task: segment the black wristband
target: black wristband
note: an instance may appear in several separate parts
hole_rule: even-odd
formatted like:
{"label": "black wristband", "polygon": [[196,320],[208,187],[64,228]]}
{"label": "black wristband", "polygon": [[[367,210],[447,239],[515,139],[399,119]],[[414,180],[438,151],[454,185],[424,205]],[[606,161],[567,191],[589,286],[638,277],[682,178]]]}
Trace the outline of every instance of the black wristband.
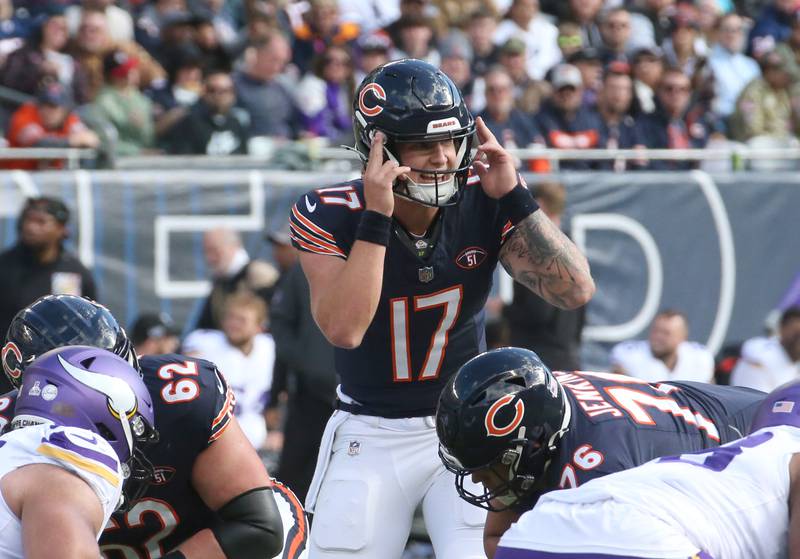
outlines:
{"label": "black wristband", "polygon": [[180,551],[176,549],[162,556],[162,559],[186,559],[186,556]]}
{"label": "black wristband", "polygon": [[391,217],[372,210],[366,210],[362,213],[355,237],[356,239],[384,246],[388,246],[390,241],[392,221]]}
{"label": "black wristband", "polygon": [[519,181],[516,186],[509,192],[497,200],[500,208],[510,220],[513,226],[515,225],[539,209],[539,205],[535,200],[531,191]]}

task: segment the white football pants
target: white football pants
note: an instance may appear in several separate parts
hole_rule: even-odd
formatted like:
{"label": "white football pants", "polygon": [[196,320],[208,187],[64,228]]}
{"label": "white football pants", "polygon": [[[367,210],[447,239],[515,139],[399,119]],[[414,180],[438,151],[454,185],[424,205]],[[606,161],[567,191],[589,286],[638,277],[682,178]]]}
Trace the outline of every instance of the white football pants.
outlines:
{"label": "white football pants", "polygon": [[444,468],[438,455],[438,441],[433,417],[394,419],[356,415],[337,409],[329,421],[322,439],[319,459],[306,503],[307,510],[314,513],[310,538],[309,559],[357,558],[362,559],[396,559],[401,556],[409,535],[415,509],[421,502],[426,526],[438,559],[484,559],[482,530],[487,512],[459,498],[454,485],[454,476]]}

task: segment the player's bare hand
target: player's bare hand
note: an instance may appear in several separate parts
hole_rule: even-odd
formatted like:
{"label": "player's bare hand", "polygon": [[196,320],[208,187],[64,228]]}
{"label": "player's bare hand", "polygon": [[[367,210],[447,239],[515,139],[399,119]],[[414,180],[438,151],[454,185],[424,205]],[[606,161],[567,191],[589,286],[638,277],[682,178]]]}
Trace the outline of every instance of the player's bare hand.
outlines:
{"label": "player's bare hand", "polygon": [[396,179],[406,173],[410,172],[410,167],[400,165],[394,161],[384,161],[383,147],[385,140],[384,133],[376,132],[373,138],[369,156],[363,177],[364,183],[364,193],[367,209],[391,216],[394,208],[393,186]]}
{"label": "player's bare hand", "polygon": [[516,186],[518,179],[514,159],[500,144],[484,122],[479,116],[476,120],[477,133],[479,144],[474,164],[474,168],[481,180],[481,184],[484,191],[491,198],[498,199],[508,193]]}

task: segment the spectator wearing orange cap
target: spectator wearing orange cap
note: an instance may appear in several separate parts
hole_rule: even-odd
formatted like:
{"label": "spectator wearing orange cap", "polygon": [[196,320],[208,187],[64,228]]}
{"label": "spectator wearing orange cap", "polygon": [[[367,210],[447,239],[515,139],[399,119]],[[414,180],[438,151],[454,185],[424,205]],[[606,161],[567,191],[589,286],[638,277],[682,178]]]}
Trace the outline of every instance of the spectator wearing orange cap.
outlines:
{"label": "spectator wearing orange cap", "polygon": [[154,139],[154,127],[152,113],[152,101],[138,90],[139,82],[138,59],[128,55],[122,51],[116,50],[106,55],[104,59],[104,72],[106,76],[106,84],[99,93],[94,104],[99,114],[113,124],[118,134],[116,149],[117,155],[134,155],[152,146]]}
{"label": "spectator wearing orange cap", "polygon": [[292,48],[293,56],[292,61],[303,74],[309,70],[312,61],[316,56],[321,55],[327,47],[333,45],[352,48],[361,31],[357,24],[341,20],[339,8],[336,0],[311,0],[309,9],[303,14],[302,23],[293,29],[294,38]]}
{"label": "spectator wearing orange cap", "polygon": [[[10,147],[63,147],[96,148],[99,143],[98,137],[82,123],[79,116],[70,110],[71,101],[70,96],[62,84],[54,81],[45,83],[40,87],[35,102],[24,103],[12,116],[6,136]],[[20,169],[61,168],[64,161],[40,160],[9,160],[4,163],[2,167]]]}

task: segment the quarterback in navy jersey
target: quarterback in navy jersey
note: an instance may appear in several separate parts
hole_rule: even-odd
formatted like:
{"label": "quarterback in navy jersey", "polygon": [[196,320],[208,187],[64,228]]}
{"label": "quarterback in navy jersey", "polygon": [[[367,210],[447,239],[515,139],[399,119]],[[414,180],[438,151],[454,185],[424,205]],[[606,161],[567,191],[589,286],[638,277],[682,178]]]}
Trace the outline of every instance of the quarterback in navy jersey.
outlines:
{"label": "quarterback in navy jersey", "polygon": [[[313,190],[300,197],[291,210],[291,236],[310,286],[311,309],[318,326],[335,347],[335,366],[341,380],[337,408],[326,429],[305,507],[316,514],[310,540],[310,555],[330,559],[336,557],[381,558],[399,556],[407,539],[414,510],[421,503],[435,552],[440,559],[482,557],[481,528],[485,516],[463,506],[452,487],[452,477],[438,461],[433,416],[441,387],[459,366],[485,348],[483,311],[497,262],[501,262],[513,277],[552,303],[569,309],[586,303],[595,289],[585,257],[539,210],[530,192],[520,181],[511,156],[502,148],[481,119],[474,120],[454,83],[438,69],[420,60],[406,59],[383,64],[364,79],[353,97],[355,146],[364,164],[362,179]],[[472,144],[477,134],[477,153],[473,157]]]}
{"label": "quarterback in navy jersey", "polygon": [[[387,247],[380,303],[360,345],[347,351],[335,351],[336,367],[341,376],[341,390],[353,399],[378,411],[385,417],[406,417],[434,415],[440,390],[453,370],[485,348],[483,308],[490,291],[495,266],[502,243],[512,228],[494,200],[483,194],[476,175],[467,180],[459,204],[441,212],[434,223],[435,233],[429,240],[414,240],[396,222]],[[303,239],[327,238],[341,259],[351,252],[364,203],[363,181],[359,179],[330,188],[321,188],[306,195],[291,211],[296,246],[318,255],[323,250]],[[349,200],[350,210],[342,208],[341,200]],[[405,383],[399,391],[397,383]],[[474,216],[486,216],[478,221]]]}
{"label": "quarterback in navy jersey", "polygon": [[[107,309],[87,299],[71,296],[45,296],[19,312],[10,325],[3,351],[3,368],[12,384],[17,385],[28,363],[48,345],[64,345],[59,340],[103,347],[125,358],[140,371],[152,399],[160,438],[143,450],[153,473],[149,478],[129,479],[126,483],[127,503],[113,514],[100,539],[101,552],[108,559],[126,559],[130,557],[181,559],[263,558],[278,555],[284,547],[295,551],[283,557],[295,559],[304,551],[307,528],[303,511],[288,489],[270,479],[260,459],[242,432],[233,415],[235,399],[214,363],[177,354],[137,357],[125,333]],[[0,397],[0,415],[13,408],[16,392]],[[283,513],[297,519],[284,535]],[[276,496],[290,505],[279,510]]]}
{"label": "quarterback in navy jersey", "polygon": [[[518,348],[503,348],[482,354],[465,364],[445,387],[436,410],[441,460],[456,476],[456,488],[464,500],[491,511],[486,524],[485,547],[490,559],[502,533],[526,511],[531,509],[541,495],[552,490],[577,487],[594,478],[635,467],[658,457],[708,449],[739,439],[750,430],[750,424],[766,394],[755,390],[690,382],[668,382],[653,384],[628,376],[611,373],[550,371],[534,352]],[[466,484],[467,478],[484,483],[483,491],[473,492]]]}

